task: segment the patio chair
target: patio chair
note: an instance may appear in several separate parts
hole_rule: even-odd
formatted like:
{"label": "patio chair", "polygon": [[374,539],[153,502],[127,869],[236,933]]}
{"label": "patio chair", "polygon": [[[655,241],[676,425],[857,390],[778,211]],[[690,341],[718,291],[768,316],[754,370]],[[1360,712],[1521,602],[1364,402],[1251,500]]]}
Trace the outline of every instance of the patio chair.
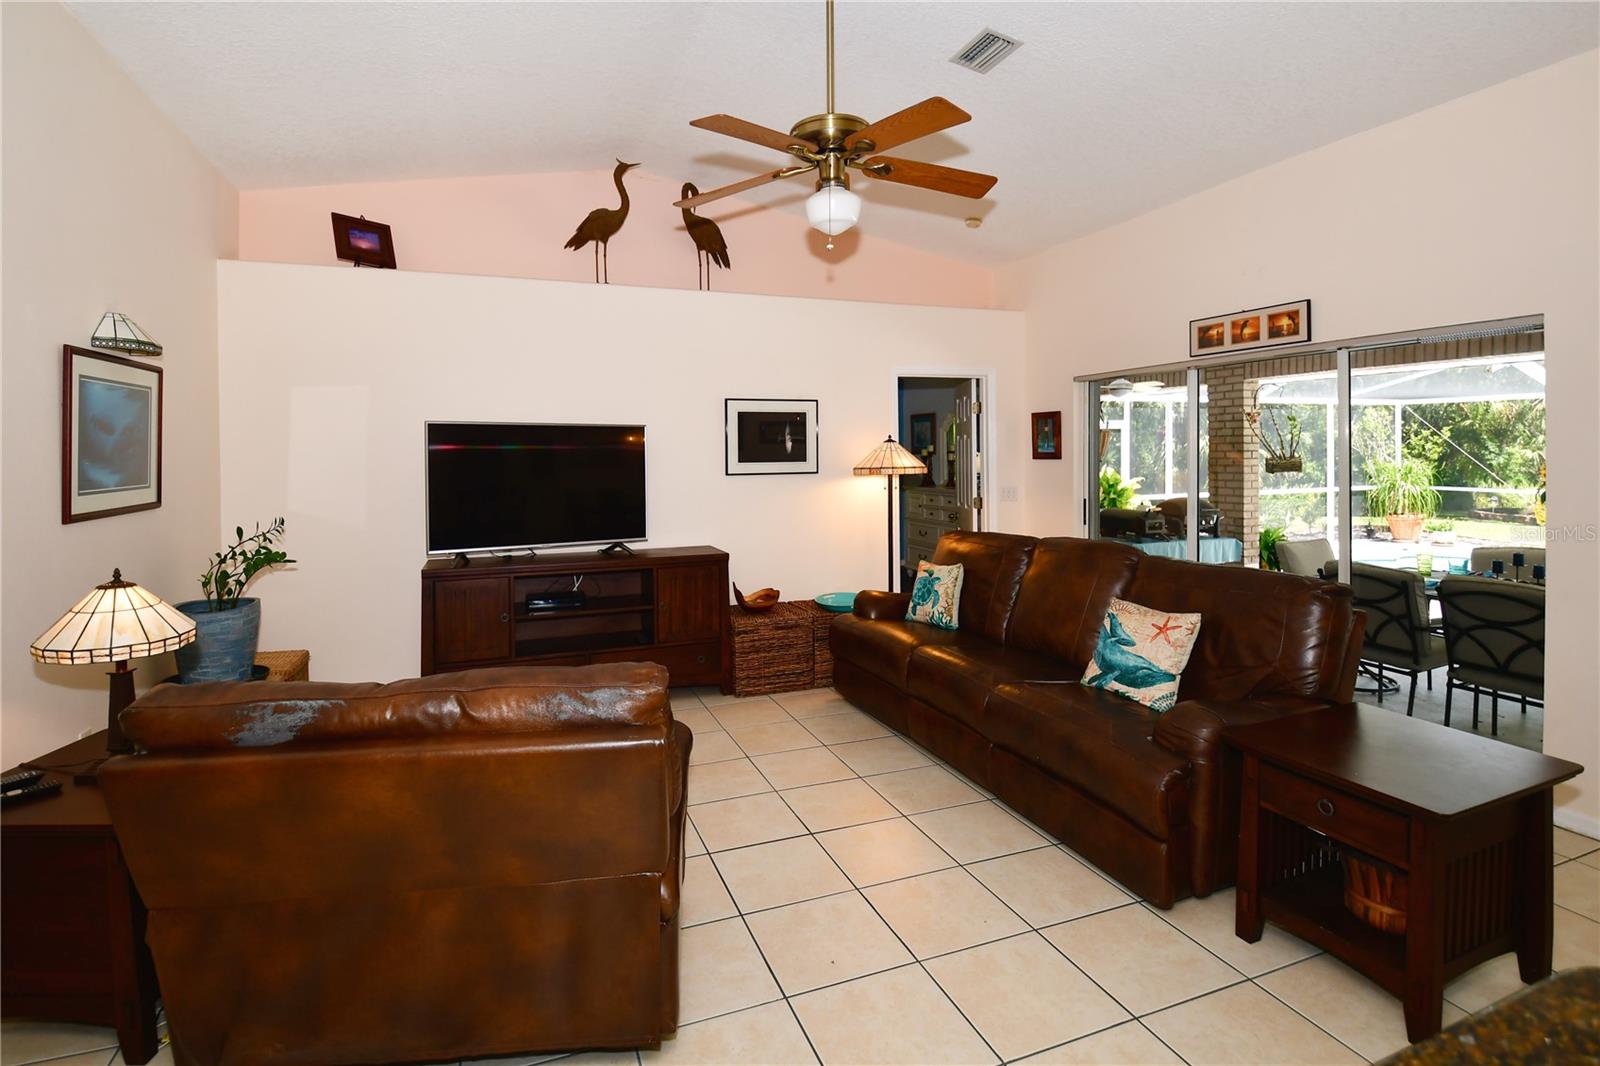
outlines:
{"label": "patio chair", "polygon": [[1523,579],[1531,578],[1531,567],[1535,565],[1546,566],[1546,548],[1506,546],[1487,546],[1473,548],[1470,555],[1469,568],[1473,573],[1481,573],[1491,570],[1493,562],[1497,560],[1501,561],[1508,576],[1514,571],[1512,556],[1519,552],[1524,555]]}
{"label": "patio chair", "polygon": [[1472,576],[1449,576],[1442,579],[1437,590],[1442,607],[1449,670],[1446,691],[1445,725],[1450,725],[1452,692],[1457,689],[1473,692],[1473,729],[1478,727],[1481,694],[1491,694],[1491,734],[1498,734],[1498,702],[1502,695],[1518,699],[1524,715],[1529,704],[1543,707],[1546,603],[1545,586]]}
{"label": "patio chair", "polygon": [[1385,670],[1408,674],[1410,682],[1406,714],[1413,714],[1419,674],[1426,674],[1448,663],[1444,641],[1430,631],[1424,581],[1419,573],[1354,562],[1351,567],[1351,586],[1355,607],[1366,612],[1367,620],[1361,660],[1376,667],[1378,681],[1377,694],[1380,704],[1386,691]]}
{"label": "patio chair", "polygon": [[[1334,556],[1334,548],[1330,541],[1324,538],[1312,540],[1290,540],[1280,541],[1277,546],[1277,557],[1280,569],[1286,573],[1307,576],[1321,576],[1327,561]],[[1336,578],[1336,571],[1330,571],[1327,576]]]}

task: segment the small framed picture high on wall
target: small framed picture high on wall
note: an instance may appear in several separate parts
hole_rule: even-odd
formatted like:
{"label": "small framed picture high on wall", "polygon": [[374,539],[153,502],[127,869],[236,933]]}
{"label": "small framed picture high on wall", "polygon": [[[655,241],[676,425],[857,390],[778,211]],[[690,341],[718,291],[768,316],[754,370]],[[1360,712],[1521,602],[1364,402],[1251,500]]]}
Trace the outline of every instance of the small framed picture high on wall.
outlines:
{"label": "small framed picture high on wall", "polygon": [[1230,352],[1304,343],[1311,341],[1311,305],[1308,299],[1194,320],[1189,323],[1189,344],[1191,357],[1215,355]]}
{"label": "small framed picture high on wall", "polygon": [[66,345],[63,351],[62,454],[62,523],[70,523],[161,507],[163,377],[161,368],[126,358]]}
{"label": "small framed picture high on wall", "polygon": [[331,216],[332,220],[336,258],[352,262],[356,266],[396,269],[396,262],[391,227],[385,224],[334,212]]}
{"label": "small framed picture high on wall", "polygon": [[802,400],[729,398],[725,400],[725,474],[732,475],[775,474],[814,474],[818,472],[818,400]]}

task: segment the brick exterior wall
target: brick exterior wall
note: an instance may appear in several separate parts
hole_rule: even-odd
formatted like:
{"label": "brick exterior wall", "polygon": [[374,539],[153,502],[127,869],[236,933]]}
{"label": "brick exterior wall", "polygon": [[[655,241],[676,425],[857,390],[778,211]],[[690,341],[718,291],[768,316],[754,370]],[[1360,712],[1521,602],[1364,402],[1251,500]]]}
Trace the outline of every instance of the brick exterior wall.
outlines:
{"label": "brick exterior wall", "polygon": [[1257,566],[1259,553],[1261,466],[1259,444],[1250,430],[1245,415],[1253,404],[1258,381],[1253,363],[1206,370],[1204,379],[1208,388],[1209,502],[1221,512],[1221,535],[1235,537],[1243,542],[1243,565],[1250,567]]}

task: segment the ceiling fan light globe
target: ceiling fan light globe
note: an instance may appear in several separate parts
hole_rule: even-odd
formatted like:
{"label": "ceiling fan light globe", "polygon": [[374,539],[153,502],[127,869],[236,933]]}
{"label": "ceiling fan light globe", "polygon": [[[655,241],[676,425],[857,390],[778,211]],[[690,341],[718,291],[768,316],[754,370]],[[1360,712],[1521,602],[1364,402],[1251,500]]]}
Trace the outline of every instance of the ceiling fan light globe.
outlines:
{"label": "ceiling fan light globe", "polygon": [[850,229],[859,221],[862,203],[859,196],[841,184],[829,182],[825,184],[806,200],[806,212],[809,224],[814,228],[830,236],[836,236]]}

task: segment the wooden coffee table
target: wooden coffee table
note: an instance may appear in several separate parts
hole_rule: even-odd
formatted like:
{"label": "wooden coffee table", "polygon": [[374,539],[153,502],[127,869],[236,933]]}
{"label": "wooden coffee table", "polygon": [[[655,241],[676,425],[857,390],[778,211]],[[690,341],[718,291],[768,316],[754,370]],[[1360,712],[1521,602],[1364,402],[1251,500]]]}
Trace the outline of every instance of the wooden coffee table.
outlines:
{"label": "wooden coffee table", "polygon": [[[1266,919],[1348,963],[1403,1000],[1409,1040],[1425,1039],[1440,1029],[1443,987],[1449,979],[1501,953],[1516,951],[1522,980],[1532,983],[1551,973],[1553,909],[1552,786],[1583,771],[1580,765],[1359,703],[1230,729],[1225,739],[1244,756],[1240,824],[1236,932],[1244,941],[1259,941]],[[1342,858],[1348,850],[1375,857],[1407,875],[1406,931],[1399,935],[1381,932],[1344,907]]]}

